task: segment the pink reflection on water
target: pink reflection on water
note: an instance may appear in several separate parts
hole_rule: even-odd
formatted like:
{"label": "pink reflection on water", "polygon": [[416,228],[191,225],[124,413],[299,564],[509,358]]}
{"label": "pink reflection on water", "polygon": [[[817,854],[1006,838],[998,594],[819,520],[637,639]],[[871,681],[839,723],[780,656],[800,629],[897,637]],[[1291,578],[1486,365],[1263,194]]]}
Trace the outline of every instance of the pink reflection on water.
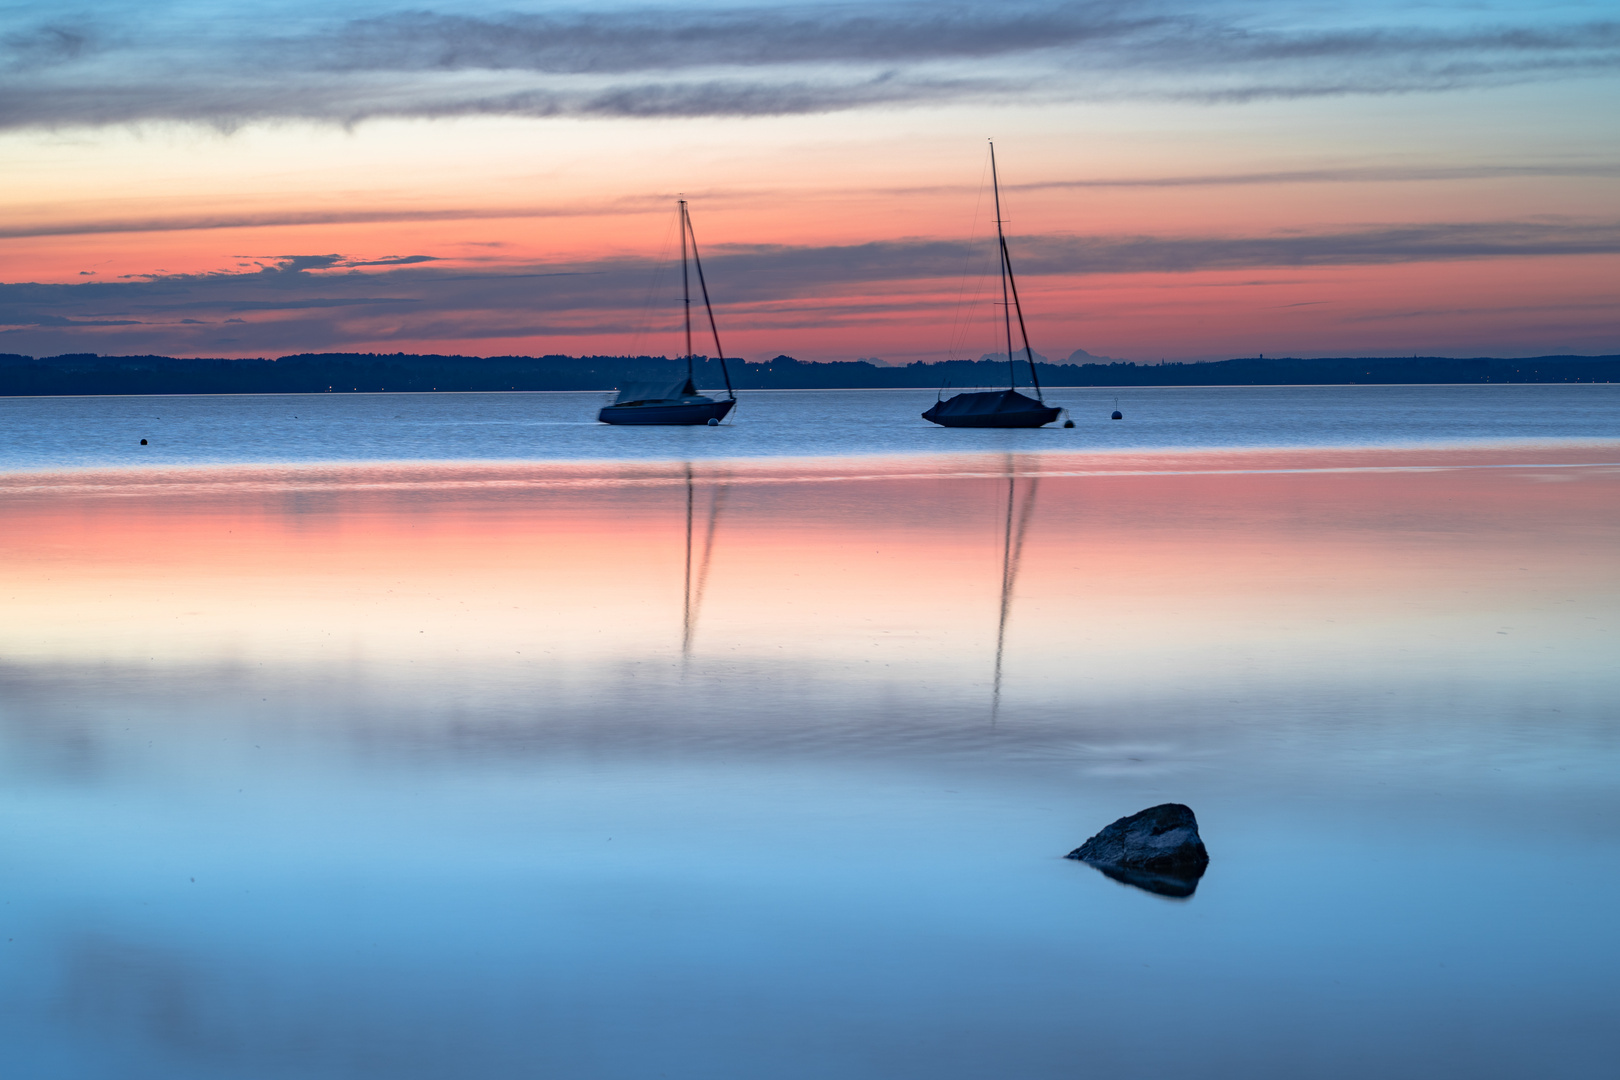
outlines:
{"label": "pink reflection on water", "polygon": [[1155,680],[1327,668],[1383,677],[1413,665],[1449,665],[1468,678],[1531,662],[1552,670],[1595,661],[1594,621],[1607,626],[1618,570],[1609,548],[1620,520],[1616,446],[1334,452],[1330,453],[1112,454],[600,466],[447,464],[58,473],[0,478],[6,521],[1,579],[11,616],[0,638],[12,658],[189,660],[223,656],[375,663],[450,662],[464,670],[534,661],[575,664],[683,654],[830,664],[855,674],[878,666],[951,685],[981,684],[999,648],[1011,679],[1044,695]]}

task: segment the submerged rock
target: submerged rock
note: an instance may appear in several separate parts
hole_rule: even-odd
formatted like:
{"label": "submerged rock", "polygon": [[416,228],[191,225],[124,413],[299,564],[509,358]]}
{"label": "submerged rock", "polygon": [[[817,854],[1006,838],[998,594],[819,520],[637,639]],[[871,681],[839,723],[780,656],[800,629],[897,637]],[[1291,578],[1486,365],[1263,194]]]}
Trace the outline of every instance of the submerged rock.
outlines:
{"label": "submerged rock", "polygon": [[1156,806],[1113,822],[1065,857],[1087,863],[1113,879],[1163,896],[1191,897],[1209,862],[1207,851],[1199,835],[1194,812],[1186,805],[1170,803]]}

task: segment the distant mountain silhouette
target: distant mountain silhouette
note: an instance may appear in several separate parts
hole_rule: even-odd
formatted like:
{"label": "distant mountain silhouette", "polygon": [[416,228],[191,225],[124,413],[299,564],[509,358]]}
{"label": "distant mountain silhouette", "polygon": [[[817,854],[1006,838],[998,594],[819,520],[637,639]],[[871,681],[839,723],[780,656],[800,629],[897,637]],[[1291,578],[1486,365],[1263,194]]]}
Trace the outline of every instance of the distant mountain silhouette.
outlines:
{"label": "distant mountain silhouette", "polygon": [[1131,362],[1120,358],[1092,354],[1083,349],[1076,349],[1067,356],[1067,363],[1080,365],[1092,363],[1116,363]]}
{"label": "distant mountain silhouette", "polygon": [[[610,390],[625,381],[664,381],[684,372],[684,362],[675,358],[547,355],[481,357],[404,354],[327,353],[290,355],[274,359],[226,359],[72,354],[43,358],[0,353],[0,396],[118,394],[281,393],[407,391]],[[1048,387],[1603,382],[1620,381],[1620,356],[1563,356],[1516,359],[1424,357],[1374,358],[1244,358],[1213,362],[1140,365],[1131,362],[1036,364],[1043,385]],[[1006,360],[962,360],[880,367],[866,361],[803,362],[784,355],[762,363],[731,361],[731,379],[738,389],[889,388],[935,389],[1006,385]],[[723,386],[719,362],[698,358],[698,383],[704,387]]]}

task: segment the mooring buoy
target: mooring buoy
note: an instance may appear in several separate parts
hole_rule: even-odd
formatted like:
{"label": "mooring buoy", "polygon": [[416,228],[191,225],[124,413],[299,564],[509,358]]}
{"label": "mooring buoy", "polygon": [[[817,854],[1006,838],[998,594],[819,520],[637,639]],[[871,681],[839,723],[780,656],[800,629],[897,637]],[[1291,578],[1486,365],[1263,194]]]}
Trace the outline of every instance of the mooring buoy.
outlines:
{"label": "mooring buoy", "polygon": [[140,440],[140,445],[148,445],[148,440],[144,438]]}
{"label": "mooring buoy", "polygon": [[1076,423],[1071,419],[1066,419],[1062,426],[1065,428],[1074,428]]}
{"label": "mooring buoy", "polygon": [[711,417],[706,421],[706,426],[714,427],[715,426],[719,426],[719,421],[716,417]]}
{"label": "mooring buoy", "polygon": [[1123,419],[1123,414],[1117,410],[1112,413],[1111,419],[1115,420],[1119,420]]}

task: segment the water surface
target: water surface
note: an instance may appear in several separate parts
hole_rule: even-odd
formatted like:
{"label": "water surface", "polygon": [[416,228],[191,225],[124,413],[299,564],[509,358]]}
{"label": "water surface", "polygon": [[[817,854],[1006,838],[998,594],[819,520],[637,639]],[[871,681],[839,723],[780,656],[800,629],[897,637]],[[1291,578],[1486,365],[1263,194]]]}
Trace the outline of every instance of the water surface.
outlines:
{"label": "water surface", "polygon": [[[1138,449],[588,462],[228,460],[131,469],[123,460],[0,474],[0,939],[0,1061],[6,1075],[86,1077],[719,1077],[1608,1076],[1620,1047],[1613,897],[1620,886],[1620,617],[1620,444],[1569,424],[1557,438],[1299,449]],[[1112,819],[1167,800],[1195,808],[1213,861],[1190,899],[1156,897],[1060,857]],[[318,398],[359,418],[380,399]]]}
{"label": "water surface", "polygon": [[[0,423],[8,435],[0,449],[0,471],[85,467],[316,461],[439,460],[672,460],[1003,452],[1064,453],[1171,448],[1350,447],[1538,442],[1578,439],[1620,439],[1620,385],[1515,385],[1133,388],[1053,388],[1046,397],[1067,410],[1077,426],[1020,431],[941,429],[919,417],[936,395],[918,390],[744,391],[730,421],[716,428],[624,428],[598,424],[595,415],[611,393],[489,393],[0,398]],[[1126,419],[1111,422],[1116,406]]]}

